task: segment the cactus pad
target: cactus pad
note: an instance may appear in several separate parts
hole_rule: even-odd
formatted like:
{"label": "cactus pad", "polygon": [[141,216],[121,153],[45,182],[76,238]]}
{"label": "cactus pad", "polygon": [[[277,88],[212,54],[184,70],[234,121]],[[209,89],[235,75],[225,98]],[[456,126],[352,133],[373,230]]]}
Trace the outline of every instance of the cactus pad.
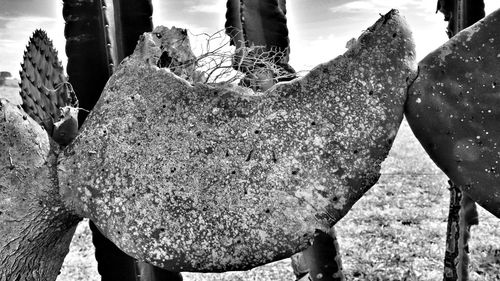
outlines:
{"label": "cactus pad", "polygon": [[[286,257],[305,248],[317,229],[327,230],[348,212],[351,207],[378,179],[381,162],[387,155],[402,119],[407,84],[414,74],[414,47],[408,27],[396,11],[391,11],[365,32],[354,46],[343,55],[314,69],[303,78],[277,85],[261,95],[239,87],[191,84],[169,71],[150,64],[147,57],[133,56],[125,61],[110,79],[100,99],[76,139],[61,155],[58,168],[61,192],[67,205],[83,216],[90,218],[108,238],[128,254],[173,271],[221,271],[245,269]],[[147,43],[158,49],[151,38]],[[146,33],[143,40],[155,35]]]}
{"label": "cactus pad", "polygon": [[498,143],[500,135],[500,11],[499,9],[476,24],[460,32],[446,43],[423,59],[419,64],[419,76],[409,89],[409,95],[405,108],[405,113],[413,132],[432,159],[450,178],[459,187],[476,202],[500,218],[500,147]]}
{"label": "cactus pad", "polygon": [[22,66],[20,73],[21,79],[20,86],[21,90],[20,94],[23,102],[22,106],[25,112],[38,123],[45,128],[47,132],[51,135],[55,122],[59,121],[60,117],[60,108],[67,106],[71,106],[78,107],[78,102],[72,88],[64,74],[62,65],[57,57],[57,52],[53,47],[52,41],[48,38],[46,33],[42,30],[36,30],[31,37],[24,55]]}
{"label": "cactus pad", "polygon": [[51,136],[55,121],[56,123],[60,118],[60,108],[67,106],[78,106],[78,102],[74,93],[67,79],[64,75],[64,71],[60,61],[57,58],[57,51],[52,47],[52,42],[43,30],[38,29],[33,34],[24,53],[24,57],[20,73],[21,81],[20,85],[21,89],[22,106],[25,112],[39,124],[43,126]]}

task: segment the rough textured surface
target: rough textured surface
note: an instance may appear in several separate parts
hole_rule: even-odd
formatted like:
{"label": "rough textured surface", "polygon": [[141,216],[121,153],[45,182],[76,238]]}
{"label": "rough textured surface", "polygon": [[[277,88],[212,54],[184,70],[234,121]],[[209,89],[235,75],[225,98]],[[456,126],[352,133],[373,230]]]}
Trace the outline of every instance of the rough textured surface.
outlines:
{"label": "rough textured surface", "polygon": [[500,137],[499,123],[500,115],[500,12],[499,9],[480,22],[462,31],[441,47],[424,58],[419,64],[419,74],[409,91],[409,97],[405,107],[405,113],[416,136],[434,161],[450,178],[458,186],[475,201],[500,218],[500,148],[498,144]]}
{"label": "rough textured surface", "polygon": [[[195,69],[196,57],[192,51],[189,38],[185,29],[173,27],[171,28],[160,26],[154,29],[151,36],[160,52],[160,56],[158,59],[157,66],[161,67],[165,67],[169,69],[178,76],[191,82],[193,78]],[[136,46],[134,53],[139,51]]]}
{"label": "rough textured surface", "polygon": [[201,71],[197,71],[195,67],[197,62],[197,59],[192,50],[188,34],[186,29],[178,28],[174,27],[170,28],[162,26],[158,26],[150,33],[145,33],[141,36],[132,56],[132,59],[146,60],[149,64],[163,68],[167,68],[176,75],[186,80],[191,83],[202,82],[206,80],[205,74]]}
{"label": "rough textured surface", "polygon": [[[381,176],[377,184],[372,187],[335,226],[340,245],[345,275],[348,281],[396,280],[429,281],[442,280],[443,270],[442,260],[444,253],[444,248],[448,205],[443,203],[449,199],[447,184],[448,177],[442,173],[427,155],[404,119],[388,156],[382,164]],[[500,220],[479,206],[478,210],[481,218],[481,224],[472,228],[471,253],[471,279],[475,281],[485,281],[500,280],[500,241],[498,232]],[[78,226],[60,275],[57,281],[99,281],[94,258],[90,234],[87,228],[88,222],[82,222]],[[184,281],[270,281],[295,280],[289,258],[245,271],[235,271],[223,273],[183,273]]]}
{"label": "rough textured surface", "polygon": [[15,106],[0,98],[0,281],[25,280],[55,280],[61,267],[64,257],[68,251],[70,241],[78,220],[76,217],[70,215],[63,206],[58,193],[56,174],[56,159],[57,145],[50,142],[46,132],[19,107]]}
{"label": "rough textured surface", "polygon": [[110,239],[129,254],[169,269],[179,271],[222,271],[248,268],[285,257],[305,248],[316,229],[326,230],[342,217],[350,208],[378,179],[380,164],[386,156],[401,121],[407,85],[413,74],[414,48],[408,28],[396,11],[391,11],[366,31],[346,54],[317,67],[303,78],[286,84],[281,84],[262,94],[227,86],[191,85],[168,71],[152,66],[136,56],[126,61],[108,83],[102,96],[77,139],[69,145],[60,159],[59,174],[61,191],[66,204],[82,215],[91,218]]}

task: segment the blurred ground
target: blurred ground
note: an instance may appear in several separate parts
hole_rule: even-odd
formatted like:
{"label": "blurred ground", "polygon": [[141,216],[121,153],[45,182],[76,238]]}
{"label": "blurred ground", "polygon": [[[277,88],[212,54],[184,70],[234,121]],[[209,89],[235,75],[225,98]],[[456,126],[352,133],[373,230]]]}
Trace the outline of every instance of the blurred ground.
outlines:
{"label": "blurred ground", "polygon": [[[446,224],[449,198],[447,178],[430,160],[414,137],[406,122],[403,122],[390,154],[384,163],[380,180],[353,208],[336,226],[337,233],[343,257],[344,271],[348,280],[396,280],[413,281],[442,280],[442,261],[444,254]],[[472,228],[470,281],[487,281],[500,280],[500,220],[480,208],[480,225]],[[99,281],[90,234],[85,220],[79,226],[73,239],[70,250],[57,281]],[[183,273],[185,281],[209,281],[294,280],[290,265],[290,260],[286,259],[248,271],[216,274]],[[7,97],[19,103],[18,91],[17,87],[0,87],[0,97]]]}

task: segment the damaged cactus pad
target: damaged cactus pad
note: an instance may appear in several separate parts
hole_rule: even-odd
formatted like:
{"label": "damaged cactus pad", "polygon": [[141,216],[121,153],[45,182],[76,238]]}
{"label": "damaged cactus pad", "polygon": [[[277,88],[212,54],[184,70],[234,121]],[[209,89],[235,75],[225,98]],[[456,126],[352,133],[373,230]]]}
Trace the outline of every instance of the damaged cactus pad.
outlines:
{"label": "damaged cactus pad", "polygon": [[[221,271],[246,269],[287,257],[307,247],[316,229],[327,230],[347,213],[351,207],[379,178],[380,165],[387,155],[402,119],[407,86],[414,76],[414,46],[410,32],[403,18],[394,9],[371,26],[345,54],[315,68],[303,78],[277,85],[264,93],[257,93],[237,86],[197,84],[192,85],[167,70],[151,65],[151,58],[135,55],[123,62],[108,83],[99,101],[74,142],[68,146],[59,159],[60,191],[66,204],[80,215],[90,218],[108,238],[130,255],[173,271]],[[139,44],[155,49],[151,34],[145,34]]]}
{"label": "damaged cactus pad", "polygon": [[478,23],[462,31],[442,46],[424,58],[419,64],[419,75],[410,88],[405,110],[406,117],[414,133],[433,160],[450,178],[458,186],[475,201],[500,219],[500,148],[498,144],[500,137],[500,11],[497,10]]}
{"label": "damaged cactus pad", "polygon": [[[58,148],[57,144],[51,142],[46,131],[23,111],[20,106],[16,106],[0,98],[0,252],[0,280],[55,280],[65,257],[69,249],[69,245],[79,219],[68,212],[61,201],[58,193],[56,168]],[[36,268],[36,270],[23,270],[27,268]]]}

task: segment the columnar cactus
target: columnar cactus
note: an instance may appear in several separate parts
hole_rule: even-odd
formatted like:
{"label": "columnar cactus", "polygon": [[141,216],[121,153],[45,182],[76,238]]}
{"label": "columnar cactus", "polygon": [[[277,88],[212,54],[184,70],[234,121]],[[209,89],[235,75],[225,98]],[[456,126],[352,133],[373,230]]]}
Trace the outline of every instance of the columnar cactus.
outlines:
{"label": "columnar cactus", "polygon": [[449,22],[447,29],[447,33],[450,38],[452,37],[462,30],[473,24],[485,16],[484,5],[484,0],[438,0],[437,5],[437,11],[442,12],[445,17],[445,21]]}
{"label": "columnar cactus", "polygon": [[[67,69],[69,80],[73,86],[82,108],[90,111],[99,98],[106,82],[122,59],[132,53],[141,33],[152,31],[152,7],[151,0],[139,0],[135,1],[115,0],[111,1],[97,0],[64,0],[63,15],[66,22],[65,30],[66,44],[66,53],[68,57],[68,64]],[[81,111],[79,120],[81,124],[85,118],[87,112]]]}

